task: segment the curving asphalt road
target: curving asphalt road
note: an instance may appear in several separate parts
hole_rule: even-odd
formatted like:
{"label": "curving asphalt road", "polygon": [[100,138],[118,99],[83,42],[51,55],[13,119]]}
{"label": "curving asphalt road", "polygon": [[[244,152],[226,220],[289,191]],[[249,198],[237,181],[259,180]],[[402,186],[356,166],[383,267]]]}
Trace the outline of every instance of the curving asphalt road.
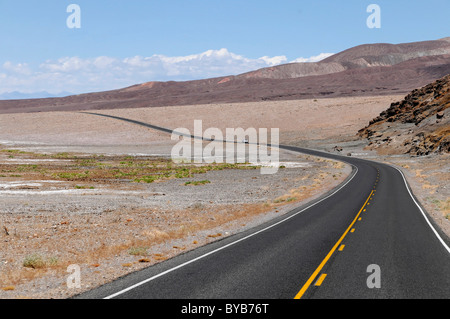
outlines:
{"label": "curving asphalt road", "polygon": [[[279,146],[283,149],[347,162],[353,166],[353,172],[346,181],[334,190],[315,201],[298,208],[285,215],[253,229],[210,244],[130,275],[76,297],[82,299],[93,298],[114,299],[333,299],[361,298],[378,299],[450,298],[450,250],[447,239],[433,224],[412,194],[402,173],[392,166],[371,161],[289,146]],[[118,117],[111,117],[156,129],[148,124]]]}

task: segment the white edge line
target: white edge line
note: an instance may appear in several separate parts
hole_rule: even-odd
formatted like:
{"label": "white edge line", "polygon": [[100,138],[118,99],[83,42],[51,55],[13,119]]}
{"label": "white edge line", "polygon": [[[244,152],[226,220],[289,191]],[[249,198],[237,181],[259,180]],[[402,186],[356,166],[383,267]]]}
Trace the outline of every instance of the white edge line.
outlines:
{"label": "white edge line", "polygon": [[[343,185],[338,189],[329,195],[322,199],[309,206],[298,212],[291,215],[286,218],[259,231],[242,238],[196,258],[172,268],[152,277],[138,283],[114,294],[104,298],[105,299],[111,299],[124,293],[136,288],[164,275],[174,271],[194,262],[204,258],[219,251],[236,244],[247,239],[267,230],[280,224],[288,220],[310,208],[314,206],[327,199],[335,194],[343,188],[355,177],[358,172],[358,168],[354,165],[347,162],[343,160],[336,160],[343,162],[356,168],[356,171],[352,177]],[[413,201],[419,209],[428,224],[432,230],[446,250],[450,253],[450,248],[444,241],[430,222],[425,213],[421,207],[417,202],[411,192],[405,177],[402,171],[396,167],[389,164],[384,164],[394,168],[399,171],[404,181],[407,190],[409,194]],[[366,159],[362,160],[373,162],[377,164],[383,164],[378,162]]]}
{"label": "white edge line", "polygon": [[419,209],[427,223],[436,236],[448,253],[450,253],[450,248],[445,242],[433,226],[429,220],[429,219],[426,214],[416,200],[413,195],[408,184],[408,183],[402,170],[395,166],[396,165],[385,163],[381,163],[373,160],[362,158],[362,160],[370,162],[381,165],[385,165],[393,168],[400,172],[401,175],[405,184],[406,189],[407,189],[410,196],[415,204]]}
{"label": "white edge line", "polygon": [[111,299],[134,289],[169,273],[188,265],[206,257],[224,249],[234,245],[238,243],[256,235],[287,221],[288,220],[303,212],[325,200],[329,198],[334,195],[347,185],[357,174],[359,170],[355,165],[349,164],[357,169],[356,170],[351,178],[344,184],[332,193],[318,201],[299,211],[291,215],[280,221],[265,228],[233,242],[212,251],[179,265],[156,275],[140,282],[118,292],[107,297],[102,299]]}
{"label": "white edge line", "polygon": [[410,196],[413,200],[414,202],[421,212],[426,221],[434,233],[447,251],[449,254],[450,252],[450,248],[441,237],[429,220],[422,208],[417,202],[411,192],[410,187],[409,187],[403,172],[398,168],[394,166],[390,165],[392,167],[399,171],[404,181],[406,187]]}

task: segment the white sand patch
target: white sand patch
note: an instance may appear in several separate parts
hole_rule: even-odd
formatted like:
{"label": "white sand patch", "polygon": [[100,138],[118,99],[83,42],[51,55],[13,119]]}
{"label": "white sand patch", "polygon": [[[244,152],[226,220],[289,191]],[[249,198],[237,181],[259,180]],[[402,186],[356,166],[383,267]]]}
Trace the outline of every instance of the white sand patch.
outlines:
{"label": "white sand patch", "polygon": [[44,186],[40,183],[27,183],[15,182],[11,182],[9,183],[4,183],[0,184],[0,189],[7,189],[25,187],[40,187]]}
{"label": "white sand patch", "polygon": [[275,167],[294,168],[305,168],[313,166],[310,164],[312,163],[298,162],[258,162],[254,163],[250,163],[250,165],[258,166],[271,167]]}
{"label": "white sand patch", "polygon": [[71,160],[52,159],[11,159],[10,158],[3,160],[5,161],[4,164],[24,164],[35,163],[54,162],[70,162]]}

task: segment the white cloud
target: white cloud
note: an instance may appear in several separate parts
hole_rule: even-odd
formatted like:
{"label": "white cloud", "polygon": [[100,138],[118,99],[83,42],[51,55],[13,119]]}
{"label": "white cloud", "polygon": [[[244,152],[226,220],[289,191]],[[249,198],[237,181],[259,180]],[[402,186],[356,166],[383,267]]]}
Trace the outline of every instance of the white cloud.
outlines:
{"label": "white cloud", "polygon": [[87,61],[81,59],[77,57],[64,57],[66,58],[61,58],[56,61],[53,61],[49,60],[45,62],[40,65],[40,68],[48,72],[72,72],[80,70],[87,66]]}
{"label": "white cloud", "polygon": [[304,63],[318,62],[327,58],[335,54],[331,53],[321,53],[321,54],[307,58],[305,58],[301,57],[294,60],[291,62]]}
{"label": "white cloud", "polygon": [[[265,67],[269,67],[289,62],[285,56],[249,58],[230,52],[226,48],[218,50],[209,50],[202,53],[183,56],[172,57],[161,55],[128,57],[121,59],[113,57],[103,56],[91,58],[65,57],[55,60],[48,60],[37,66],[32,67],[25,63],[14,64],[8,61],[0,65],[0,93],[18,91],[26,93],[44,91],[52,93],[58,93],[62,91],[80,93],[115,89],[150,81],[167,81],[171,80],[180,81],[208,78],[239,74]],[[295,62],[313,62],[327,57],[332,54],[321,54],[315,57],[295,59]]]}
{"label": "white cloud", "polygon": [[9,61],[6,61],[2,66],[4,71],[15,74],[21,74],[26,75],[31,73],[31,71],[27,64],[25,63],[19,63],[15,64]]}
{"label": "white cloud", "polygon": [[269,66],[273,66],[286,63],[288,61],[286,56],[281,56],[269,57],[265,56],[260,58],[262,60]]}

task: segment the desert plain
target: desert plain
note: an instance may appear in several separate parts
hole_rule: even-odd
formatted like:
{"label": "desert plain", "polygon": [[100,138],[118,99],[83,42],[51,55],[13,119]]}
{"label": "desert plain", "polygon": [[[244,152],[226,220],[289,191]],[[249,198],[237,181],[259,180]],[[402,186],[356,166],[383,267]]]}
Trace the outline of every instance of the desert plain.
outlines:
{"label": "desert plain", "polygon": [[[262,175],[257,163],[245,163],[237,165],[173,163],[170,157],[174,142],[169,134],[115,119],[80,112],[50,112],[1,114],[0,122],[0,298],[67,298],[176,255],[263,223],[323,195],[345,181],[353,170],[347,164],[281,150],[279,171],[272,175]],[[228,128],[279,128],[281,144],[305,147],[390,163],[402,169],[415,194],[442,232],[450,236],[449,193],[446,183],[449,179],[448,154],[432,155],[420,158],[407,155],[387,156],[365,149],[367,143],[357,137],[357,132],[393,103],[402,99],[404,95],[373,96],[177,106],[89,111],[135,120],[170,129],[186,128],[193,132],[195,120],[203,120],[203,128],[217,128],[224,131]],[[81,270],[81,288],[69,288],[67,266],[77,264]]]}

